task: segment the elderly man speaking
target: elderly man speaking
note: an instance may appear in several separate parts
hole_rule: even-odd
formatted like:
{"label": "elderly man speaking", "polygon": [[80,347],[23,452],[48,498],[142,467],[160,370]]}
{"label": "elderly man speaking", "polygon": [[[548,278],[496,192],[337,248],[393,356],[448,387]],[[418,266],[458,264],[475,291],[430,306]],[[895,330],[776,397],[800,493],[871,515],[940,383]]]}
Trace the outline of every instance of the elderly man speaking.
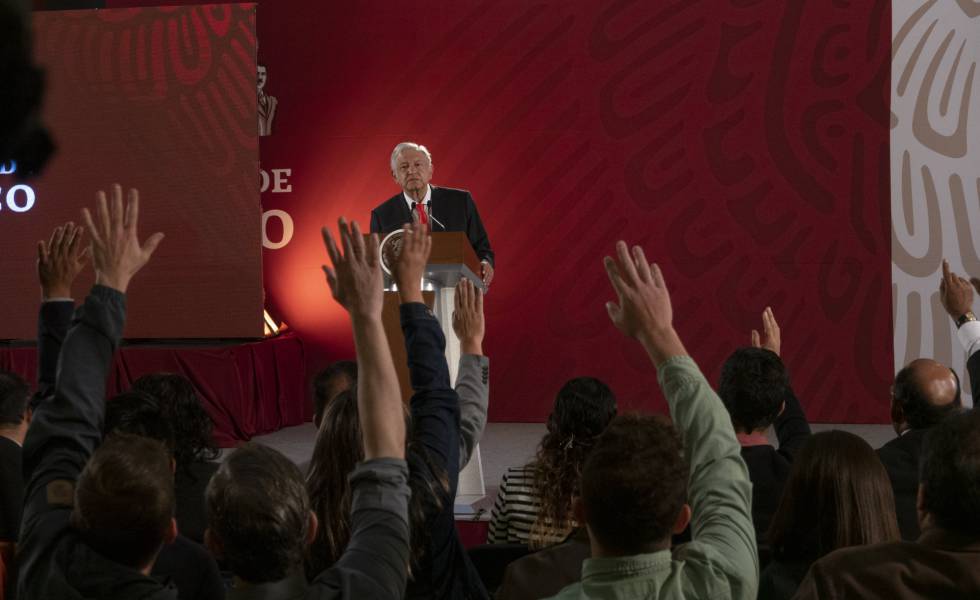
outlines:
{"label": "elderly man speaking", "polygon": [[481,276],[485,284],[489,285],[493,277],[494,255],[485,229],[470,193],[464,190],[429,185],[433,172],[431,154],[425,146],[410,142],[398,143],[392,152],[390,164],[392,176],[397,184],[402,188],[402,192],[387,200],[373,210],[371,214],[371,233],[385,234],[400,229],[406,222],[415,222],[429,225],[432,231],[464,231],[481,262]]}

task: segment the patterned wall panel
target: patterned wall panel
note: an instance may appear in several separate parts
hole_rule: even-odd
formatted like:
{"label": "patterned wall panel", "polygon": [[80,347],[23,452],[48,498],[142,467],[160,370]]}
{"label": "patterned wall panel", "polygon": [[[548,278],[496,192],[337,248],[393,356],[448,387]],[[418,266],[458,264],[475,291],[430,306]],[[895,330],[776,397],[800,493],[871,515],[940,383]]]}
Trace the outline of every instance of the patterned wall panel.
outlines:
{"label": "patterned wall panel", "polygon": [[980,2],[934,0],[893,2],[892,15],[891,155],[892,209],[892,286],[895,326],[895,352],[896,369],[917,357],[932,357],[955,368],[965,382],[965,355],[955,336],[955,327],[939,303],[938,288],[942,258],[948,259],[953,270],[980,278],[980,258],[975,241],[980,226],[980,74],[976,73],[980,54]]}

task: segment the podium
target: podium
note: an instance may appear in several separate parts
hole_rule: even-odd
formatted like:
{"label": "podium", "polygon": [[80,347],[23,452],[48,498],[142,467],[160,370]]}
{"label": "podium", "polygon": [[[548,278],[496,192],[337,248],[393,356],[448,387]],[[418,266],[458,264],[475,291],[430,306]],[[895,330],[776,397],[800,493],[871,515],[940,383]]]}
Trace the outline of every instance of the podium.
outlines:
{"label": "podium", "polygon": [[[452,316],[454,309],[455,285],[464,278],[468,278],[480,289],[485,289],[479,274],[480,263],[464,232],[433,232],[430,258],[423,274],[423,299],[433,312],[441,326],[446,340],[446,356],[451,382],[455,387],[461,353],[460,344],[452,327]],[[382,320],[398,377],[404,403],[409,403],[412,393],[407,364],[407,355],[400,323],[400,300],[393,280],[386,274]],[[456,513],[471,513],[473,504],[486,496],[479,443],[477,444],[467,465],[460,472],[456,500]]]}

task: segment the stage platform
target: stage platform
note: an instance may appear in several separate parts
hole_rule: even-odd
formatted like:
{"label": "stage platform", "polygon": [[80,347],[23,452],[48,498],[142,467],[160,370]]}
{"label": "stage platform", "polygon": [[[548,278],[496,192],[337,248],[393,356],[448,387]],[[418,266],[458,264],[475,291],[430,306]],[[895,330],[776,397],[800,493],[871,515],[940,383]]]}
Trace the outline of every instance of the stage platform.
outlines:
{"label": "stage platform", "polygon": [[[538,443],[546,431],[544,423],[489,423],[480,444],[483,462],[484,481],[487,489],[488,503],[492,505],[501,477],[508,467],[521,465],[527,462],[534,454]],[[298,464],[309,460],[313,447],[315,432],[312,422],[303,425],[285,428],[273,433],[254,437],[253,441],[269,445],[279,450]],[[896,435],[891,425],[811,424],[812,429],[816,432],[831,429],[840,429],[852,432],[864,438],[876,450]]]}

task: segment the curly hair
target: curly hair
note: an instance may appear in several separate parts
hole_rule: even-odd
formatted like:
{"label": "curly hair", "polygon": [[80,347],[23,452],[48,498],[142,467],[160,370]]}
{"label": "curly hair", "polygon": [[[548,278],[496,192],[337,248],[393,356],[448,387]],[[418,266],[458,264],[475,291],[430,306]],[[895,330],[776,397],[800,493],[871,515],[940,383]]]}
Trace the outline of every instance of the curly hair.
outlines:
{"label": "curly hair", "polygon": [[[357,387],[341,392],[326,405],[316,440],[306,482],[312,509],[319,519],[320,525],[306,559],[306,575],[311,579],[336,562],[346,549],[351,536],[351,490],[348,477],[358,463],[364,460],[362,437],[357,401]],[[453,501],[449,494],[448,476],[445,470],[433,460],[423,446],[413,441],[409,435],[406,448],[406,457],[410,468],[409,485],[411,492],[408,515],[411,534],[412,558],[410,567],[418,565],[423,557],[425,548],[430,538],[428,534],[428,516],[440,513],[444,505]],[[412,431],[407,414],[407,431]],[[419,470],[433,477],[420,475]]]}
{"label": "curly hair", "polygon": [[600,380],[590,377],[580,377],[568,381],[559,391],[547,423],[548,431],[541,441],[533,464],[534,488],[541,503],[529,537],[529,545],[533,548],[542,548],[563,537],[576,525],[570,515],[572,499],[578,492],[582,468],[598,437],[617,413],[616,399],[608,386]]}
{"label": "curly hair", "polygon": [[143,376],[134,382],[132,389],[150,395],[158,400],[162,415],[172,423],[175,441],[174,456],[178,468],[187,472],[193,463],[213,461],[220,455],[212,439],[213,423],[196,393],[192,383],[184,376],[172,373],[156,373]]}
{"label": "curly hair", "polygon": [[792,393],[788,374],[780,357],[770,350],[759,348],[739,348],[723,363],[718,389],[718,394],[729,413],[735,429],[747,433],[766,428],[774,423],[779,415],[787,398]]}

